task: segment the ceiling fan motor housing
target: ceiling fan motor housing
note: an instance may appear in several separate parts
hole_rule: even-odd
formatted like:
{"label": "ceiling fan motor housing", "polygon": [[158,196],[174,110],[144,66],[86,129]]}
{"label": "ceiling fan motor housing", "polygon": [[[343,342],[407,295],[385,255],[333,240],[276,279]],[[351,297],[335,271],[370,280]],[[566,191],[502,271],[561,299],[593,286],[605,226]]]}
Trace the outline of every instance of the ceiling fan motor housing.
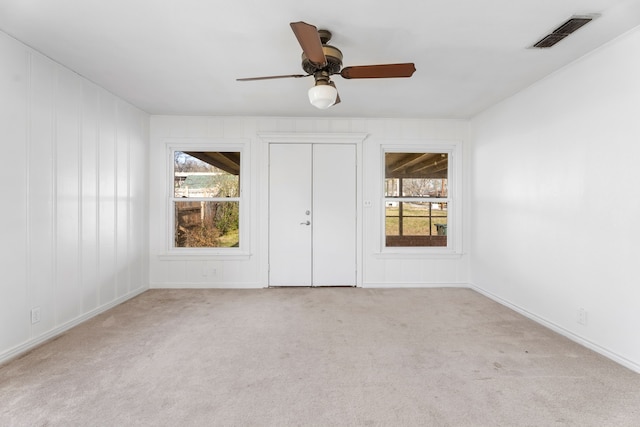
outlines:
{"label": "ceiling fan motor housing", "polygon": [[302,55],[302,69],[308,74],[314,74],[315,72],[320,70],[328,72],[330,75],[333,74],[339,73],[342,67],[343,54],[338,48],[324,44],[322,47],[327,63],[324,67],[320,67],[308,59],[304,53]]}

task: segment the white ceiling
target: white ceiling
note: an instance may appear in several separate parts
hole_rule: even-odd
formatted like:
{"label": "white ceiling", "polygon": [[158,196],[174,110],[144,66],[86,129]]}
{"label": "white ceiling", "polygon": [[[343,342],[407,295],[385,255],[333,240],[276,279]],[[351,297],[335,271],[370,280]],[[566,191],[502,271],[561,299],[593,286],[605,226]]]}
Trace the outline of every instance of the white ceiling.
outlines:
{"label": "white ceiling", "polygon": [[[522,89],[630,29],[640,24],[640,0],[399,0],[382,2],[374,0],[235,0],[0,0],[0,29],[151,114],[368,117],[467,118]],[[301,20],[333,32],[332,42],[344,53],[344,66],[407,62],[414,62],[418,71],[409,79],[347,80],[334,76],[343,103],[321,112],[308,103],[306,90],[313,85],[313,78],[236,82],[235,78],[303,73],[300,66],[301,49],[288,23]],[[598,13],[602,16],[548,50],[527,48],[574,14]]]}

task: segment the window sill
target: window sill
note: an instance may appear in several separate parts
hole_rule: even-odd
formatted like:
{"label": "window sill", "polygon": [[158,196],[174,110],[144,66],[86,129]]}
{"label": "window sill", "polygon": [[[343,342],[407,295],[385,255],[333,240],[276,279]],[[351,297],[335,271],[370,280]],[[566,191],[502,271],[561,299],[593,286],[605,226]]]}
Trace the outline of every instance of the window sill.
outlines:
{"label": "window sill", "polygon": [[436,251],[432,250],[421,250],[414,248],[391,248],[388,250],[383,250],[379,252],[373,252],[373,257],[381,259],[416,259],[420,258],[425,259],[458,259],[465,255],[461,252],[455,252],[454,250],[446,249]]}
{"label": "window sill", "polygon": [[189,250],[184,252],[171,252],[161,253],[157,255],[157,258],[162,261],[208,261],[221,259],[226,260],[231,260],[246,261],[250,259],[253,254],[246,252],[235,251],[227,253],[223,252],[203,252],[198,250],[194,251]]}

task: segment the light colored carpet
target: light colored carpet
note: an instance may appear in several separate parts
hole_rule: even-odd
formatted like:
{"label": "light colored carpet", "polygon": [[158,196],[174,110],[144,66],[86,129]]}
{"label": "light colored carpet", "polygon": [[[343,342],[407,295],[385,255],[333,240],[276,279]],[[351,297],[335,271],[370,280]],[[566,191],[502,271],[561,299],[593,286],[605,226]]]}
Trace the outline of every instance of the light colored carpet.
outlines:
{"label": "light colored carpet", "polygon": [[640,376],[554,333],[468,289],[411,289],[377,290],[346,288],[309,289],[310,288],[245,290],[151,290],[87,322],[18,359],[0,367],[0,426],[489,426],[640,426]]}

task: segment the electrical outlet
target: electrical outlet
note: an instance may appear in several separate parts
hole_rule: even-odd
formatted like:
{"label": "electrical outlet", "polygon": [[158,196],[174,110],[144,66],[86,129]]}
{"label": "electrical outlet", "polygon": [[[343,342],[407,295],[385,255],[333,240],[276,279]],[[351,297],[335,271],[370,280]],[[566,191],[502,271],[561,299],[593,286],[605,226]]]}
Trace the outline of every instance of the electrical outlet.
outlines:
{"label": "electrical outlet", "polygon": [[34,324],[35,324],[41,321],[41,308],[39,307],[35,307],[31,309],[31,323]]}
{"label": "electrical outlet", "polygon": [[580,308],[578,311],[577,316],[577,322],[582,325],[587,325],[588,318],[588,314],[586,310],[584,308]]}
{"label": "electrical outlet", "polygon": [[202,277],[208,278],[217,276],[217,268],[208,266],[203,266],[202,271]]}

